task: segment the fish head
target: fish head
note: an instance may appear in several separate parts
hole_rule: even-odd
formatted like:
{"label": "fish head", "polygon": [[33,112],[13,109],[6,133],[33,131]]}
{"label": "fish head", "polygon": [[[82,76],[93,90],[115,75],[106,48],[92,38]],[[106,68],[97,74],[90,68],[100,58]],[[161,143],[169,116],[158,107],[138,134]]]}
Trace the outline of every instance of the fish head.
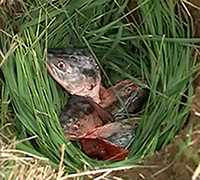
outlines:
{"label": "fish head", "polygon": [[48,71],[53,78],[68,92],[73,95],[86,96],[91,97],[95,102],[99,103],[100,101],[99,95],[101,79],[100,72],[100,70],[92,55],[90,53],[83,49],[48,49],[47,58],[47,67]]}
{"label": "fish head", "polygon": [[80,118],[72,123],[71,123],[70,127],[69,124],[63,126],[64,132],[65,137],[69,138],[70,140],[74,140],[79,139],[85,137],[88,133],[92,132],[95,128],[103,125],[103,123],[100,119],[92,117],[93,116],[87,115],[89,116]]}
{"label": "fish head", "polygon": [[[100,106],[91,100],[91,98],[82,96],[72,95],[68,102],[63,109],[60,115],[60,123],[64,131],[65,137],[67,137],[72,140],[75,139],[82,137],[97,127],[101,126],[105,123],[103,122],[103,118],[109,118],[109,116],[107,117],[107,113],[105,116],[103,109],[102,112],[98,110],[98,108],[102,109],[101,108]],[[101,117],[100,113],[103,113]]]}
{"label": "fish head", "polygon": [[131,96],[133,96],[133,94],[137,93],[139,89],[139,86],[130,80],[123,80],[119,82],[113,87],[113,90],[117,97],[121,98],[122,100],[126,99]]}
{"label": "fish head", "polygon": [[145,103],[146,103],[149,96],[149,91],[146,86],[142,87],[132,82],[129,83],[127,83],[124,87],[119,90],[119,96],[122,100],[124,104],[122,106],[119,102],[116,106],[116,107],[120,107],[122,108],[115,109],[112,114],[113,114],[115,119],[122,119],[131,115],[133,115],[140,112]]}

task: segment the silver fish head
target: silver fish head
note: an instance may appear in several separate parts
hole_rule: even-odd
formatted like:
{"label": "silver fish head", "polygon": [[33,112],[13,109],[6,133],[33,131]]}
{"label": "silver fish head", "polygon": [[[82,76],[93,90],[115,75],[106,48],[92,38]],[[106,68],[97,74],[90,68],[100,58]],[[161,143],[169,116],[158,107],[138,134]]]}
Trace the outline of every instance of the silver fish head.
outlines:
{"label": "silver fish head", "polygon": [[100,102],[99,93],[101,80],[100,71],[98,66],[93,57],[90,53],[83,49],[48,49],[47,58],[47,67],[48,71],[51,75],[65,90],[71,94],[82,96],[87,96],[91,97],[94,101],[98,103]]}

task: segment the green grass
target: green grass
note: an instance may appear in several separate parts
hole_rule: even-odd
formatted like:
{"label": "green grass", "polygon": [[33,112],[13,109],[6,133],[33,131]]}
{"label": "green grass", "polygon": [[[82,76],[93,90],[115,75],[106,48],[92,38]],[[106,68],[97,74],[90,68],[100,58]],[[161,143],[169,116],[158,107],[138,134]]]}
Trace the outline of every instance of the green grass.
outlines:
{"label": "green grass", "polygon": [[[24,3],[25,14],[14,20],[21,25],[19,33],[14,34],[11,25],[7,24],[5,31],[1,31],[0,44],[3,53],[2,70],[5,80],[6,99],[10,98],[12,107],[16,117],[14,122],[18,139],[24,139],[31,136],[35,137],[31,142],[27,141],[17,144],[17,148],[39,156],[48,158],[54,166],[59,165],[61,154],[61,145],[65,144],[64,164],[68,172],[74,172],[85,168],[90,169],[104,167],[116,167],[132,165],[136,163],[142,158],[169,143],[184,124],[189,112],[193,90],[191,84],[196,62],[192,59],[192,44],[198,40],[191,38],[190,20],[185,12],[181,11],[179,6],[175,7],[175,3],[171,0],[166,1],[156,0],[139,0],[137,8],[129,11],[127,9],[127,0],[123,1],[98,0],[56,1],[52,4],[37,0],[33,3]],[[135,140],[132,145],[127,159],[119,162],[96,161],[89,158],[70,142],[64,138],[59,122],[58,115],[63,105],[67,100],[67,96],[63,91],[48,74],[45,66],[46,58],[46,51],[47,47],[87,47],[95,55],[97,62],[101,65],[104,84],[111,85],[117,80],[129,78],[141,84],[145,80],[150,91],[150,96],[144,113],[141,117],[140,125]],[[138,8],[140,14],[138,24],[131,23],[129,15]],[[11,21],[3,12],[4,17]]]}

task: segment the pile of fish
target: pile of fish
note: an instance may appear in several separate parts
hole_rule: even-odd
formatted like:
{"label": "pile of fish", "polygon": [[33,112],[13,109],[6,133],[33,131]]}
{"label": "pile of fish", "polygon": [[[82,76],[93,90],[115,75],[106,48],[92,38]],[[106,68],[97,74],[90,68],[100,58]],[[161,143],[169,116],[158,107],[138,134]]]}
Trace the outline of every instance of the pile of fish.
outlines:
{"label": "pile of fish", "polygon": [[140,87],[140,86],[129,80],[124,80],[120,81],[115,85],[107,89],[102,84],[100,70],[92,55],[86,49],[71,49],[48,49],[47,58],[47,68],[49,73],[71,96],[60,115],[60,122],[66,138],[71,139],[69,140],[79,142],[84,153],[93,158],[100,160],[123,160],[128,154],[128,148],[135,138],[135,133],[137,126],[137,122],[129,119],[141,110],[148,97],[148,89]]}

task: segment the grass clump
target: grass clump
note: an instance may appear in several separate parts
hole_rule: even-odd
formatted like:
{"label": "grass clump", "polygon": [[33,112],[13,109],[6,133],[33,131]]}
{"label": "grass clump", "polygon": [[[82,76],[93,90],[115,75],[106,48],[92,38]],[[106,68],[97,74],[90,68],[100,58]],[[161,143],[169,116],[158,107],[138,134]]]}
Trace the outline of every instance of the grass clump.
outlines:
{"label": "grass clump", "polygon": [[[24,3],[24,13],[14,20],[20,25],[19,32],[15,33],[8,23],[5,30],[1,32],[0,43],[3,61],[1,69],[4,76],[6,91],[9,95],[14,112],[16,116],[15,123],[18,138],[23,139],[32,136],[32,140],[17,144],[18,148],[30,153],[49,159],[53,165],[58,165],[61,157],[61,147],[64,143],[65,149],[63,162],[68,172],[76,172],[84,168],[116,167],[132,165],[148,154],[152,154],[156,150],[170,142],[183,125],[188,115],[193,91],[191,84],[196,63],[192,59],[192,45],[195,40],[191,39],[190,21],[184,11],[172,0],[165,2],[158,0],[139,0],[137,8],[128,11],[127,5],[128,1],[93,0],[61,1],[54,1],[50,2],[37,0],[33,2]],[[141,79],[145,79],[150,92],[150,96],[144,113],[141,118],[135,141],[132,144],[128,158],[120,162],[103,162],[90,159],[69,141],[65,139],[59,123],[58,115],[67,98],[63,91],[48,74],[45,66],[46,58],[46,51],[48,47],[87,47],[95,56],[102,69],[104,84],[109,85],[120,79],[129,78],[143,85]],[[130,21],[131,15],[137,9],[140,19],[136,24]]]}

